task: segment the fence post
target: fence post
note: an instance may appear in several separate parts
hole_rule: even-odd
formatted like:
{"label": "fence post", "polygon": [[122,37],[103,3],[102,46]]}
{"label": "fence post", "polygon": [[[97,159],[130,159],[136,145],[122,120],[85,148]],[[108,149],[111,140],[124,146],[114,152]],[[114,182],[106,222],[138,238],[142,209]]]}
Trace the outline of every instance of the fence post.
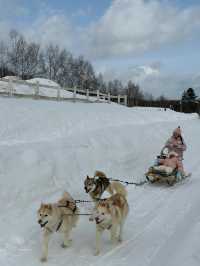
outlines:
{"label": "fence post", "polygon": [[127,95],[124,95],[124,105],[127,106]]}
{"label": "fence post", "polygon": [[89,90],[87,88],[86,93],[86,97],[89,102]]}
{"label": "fence post", "polygon": [[120,99],[121,99],[120,95],[118,95],[118,104],[120,104]]}
{"label": "fence post", "polygon": [[39,97],[39,81],[36,81],[35,90],[35,99],[38,99]]}
{"label": "fence post", "polygon": [[73,101],[76,102],[76,87],[74,87],[73,94]]}
{"label": "fence post", "polygon": [[60,86],[58,86],[57,91],[57,100],[60,101]]}
{"label": "fence post", "polygon": [[11,78],[9,76],[9,96],[12,97],[13,93],[13,82]]}
{"label": "fence post", "polygon": [[110,91],[108,94],[108,103],[110,103]]}
{"label": "fence post", "polygon": [[100,97],[99,90],[97,90],[97,101],[99,101]]}

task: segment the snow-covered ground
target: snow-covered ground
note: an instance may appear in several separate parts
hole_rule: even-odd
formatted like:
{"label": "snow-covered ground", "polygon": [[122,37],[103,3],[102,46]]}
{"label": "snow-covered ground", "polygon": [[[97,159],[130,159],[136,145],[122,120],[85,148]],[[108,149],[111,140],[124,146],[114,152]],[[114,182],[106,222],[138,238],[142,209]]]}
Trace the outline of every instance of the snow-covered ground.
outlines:
{"label": "snow-covered ground", "polygon": [[[200,264],[200,214],[199,210],[200,198],[200,167],[199,150],[200,122],[195,114],[182,114],[167,110],[152,108],[128,108],[114,104],[91,104],[45,101],[36,101],[28,99],[0,98],[0,200],[1,204],[0,227],[0,266],[35,266],[40,265],[41,230],[37,222],[36,212],[41,201],[50,202],[57,200],[64,190],[68,190],[76,199],[89,199],[83,188],[83,182],[86,174],[92,175],[96,169],[102,170],[110,177],[131,181],[144,179],[143,174],[152,163],[174,128],[180,125],[183,130],[185,140],[189,147],[185,155],[184,165],[187,171],[193,173],[192,178],[172,187],[145,184],[143,187],[128,186],[128,200],[130,207],[130,211],[124,231],[124,242],[116,247],[111,247],[107,231],[102,240],[102,251],[99,257],[94,256],[95,225],[88,221],[88,217],[82,216],[77,227],[72,233],[73,245],[68,249],[61,249],[61,237],[55,234],[51,239],[47,265],[58,266],[71,265],[96,266],[102,265],[111,266],[117,265],[154,266],[195,266]],[[89,212],[93,205],[80,204],[81,212]]]}

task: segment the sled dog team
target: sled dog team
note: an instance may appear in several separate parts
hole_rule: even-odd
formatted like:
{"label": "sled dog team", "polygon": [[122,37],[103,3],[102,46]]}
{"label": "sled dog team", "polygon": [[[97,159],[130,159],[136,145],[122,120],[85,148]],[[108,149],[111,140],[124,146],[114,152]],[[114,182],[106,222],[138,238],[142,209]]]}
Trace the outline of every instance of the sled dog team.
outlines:
{"label": "sled dog team", "polygon": [[[115,244],[122,241],[123,228],[129,209],[128,203],[126,198],[127,192],[125,188],[121,183],[114,181],[110,182],[104,173],[100,171],[96,171],[93,177],[87,176],[84,182],[85,193],[88,193],[94,202],[94,208],[89,220],[96,222],[96,236],[95,255],[100,254],[100,241],[101,235],[104,230],[109,230],[112,243]],[[38,211],[38,222],[43,229],[42,255],[40,260],[43,262],[47,260],[48,252],[48,245],[50,237],[55,231],[63,234],[63,240],[62,247],[65,248],[71,245],[72,240],[70,238],[70,234],[72,230],[77,224],[79,217],[79,209],[76,205],[76,201],[71,196],[68,192],[64,192],[63,196],[57,203],[45,204],[42,203]],[[166,146],[169,151],[169,155],[167,159],[163,160],[159,160],[159,166],[154,166],[158,168],[159,167],[167,171],[173,171],[175,167],[178,168],[180,175],[184,176],[185,174],[182,163],[183,157],[183,153],[186,149],[186,145],[181,135],[180,126],[173,131],[172,137],[166,142],[164,149]],[[102,195],[106,190],[111,196],[102,200]]]}
{"label": "sled dog team", "polygon": [[[95,204],[94,209],[89,219],[91,221],[95,221],[96,225],[96,238],[95,255],[100,254],[100,238],[104,230],[110,231],[110,237],[113,244],[116,244],[122,241],[123,228],[129,209],[128,203],[126,198],[127,192],[124,186],[118,182],[110,182],[104,173],[100,171],[96,171],[94,177],[87,176],[84,182],[85,190],[91,197]],[[45,204],[42,203],[38,211],[38,222],[43,229],[42,252],[41,261],[44,262],[47,260],[48,252],[48,243],[53,232],[58,232],[63,234],[63,238],[62,247],[65,248],[70,246],[72,241],[70,238],[70,234],[72,230],[77,224],[79,216],[79,209],[76,205],[76,201],[71,196],[68,192],[64,192],[62,198],[55,203]],[[105,190],[110,194],[110,197],[101,200],[101,197]]]}

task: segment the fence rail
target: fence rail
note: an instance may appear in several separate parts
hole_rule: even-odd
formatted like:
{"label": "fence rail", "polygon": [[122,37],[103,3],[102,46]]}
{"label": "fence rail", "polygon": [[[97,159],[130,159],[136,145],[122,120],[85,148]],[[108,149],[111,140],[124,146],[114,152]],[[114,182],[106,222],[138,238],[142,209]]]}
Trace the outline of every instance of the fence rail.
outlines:
{"label": "fence rail", "polygon": [[[0,80],[8,84],[4,86],[0,83],[0,94],[3,94],[12,97],[12,96],[19,97],[25,97],[39,99],[59,100],[68,101],[72,101],[77,102],[75,101],[90,102],[105,102],[109,103],[112,101],[114,101],[120,104],[127,106],[127,95],[118,95],[116,96],[109,93],[107,94],[102,93],[98,90],[94,91],[89,89],[85,90],[74,88],[65,88],[58,86],[56,86],[41,84],[37,81],[36,83],[31,83],[26,81],[20,80],[14,80],[11,78],[8,79],[2,78]],[[32,91],[30,90],[26,92],[19,92],[21,91],[15,89],[14,86],[15,84],[19,85],[23,85],[27,86],[32,89]],[[51,89],[57,92],[55,96],[46,95],[42,94],[42,89],[45,89],[43,88],[50,89]],[[62,95],[60,95],[65,93],[66,92],[71,92],[73,96]]]}

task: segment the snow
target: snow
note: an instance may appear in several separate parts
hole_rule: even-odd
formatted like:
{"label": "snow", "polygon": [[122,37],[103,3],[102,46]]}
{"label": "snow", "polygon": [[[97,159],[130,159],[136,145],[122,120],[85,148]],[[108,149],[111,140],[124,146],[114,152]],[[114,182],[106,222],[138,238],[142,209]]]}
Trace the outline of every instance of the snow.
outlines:
{"label": "snow", "polygon": [[5,76],[4,79],[9,80],[9,79],[13,81],[17,81],[21,79],[17,76]]}
{"label": "snow", "polygon": [[59,84],[51,80],[43,78],[32,78],[34,79],[27,80],[27,82],[35,84],[38,82],[39,84],[44,85],[59,87]]}
{"label": "snow", "polygon": [[[33,86],[28,85],[30,84],[34,84],[39,83],[39,96],[43,96],[48,97],[57,98],[58,91],[57,91],[56,87],[59,87],[59,84],[51,80],[46,79],[42,78],[36,78],[25,81],[20,81],[18,77],[12,76],[8,76],[0,80],[0,94],[4,94],[8,95],[10,91],[9,88],[9,82],[4,80],[9,80],[9,79],[13,81],[12,85],[13,87],[13,93],[16,95],[27,96],[31,97],[30,96],[34,97],[35,95],[35,87]],[[74,94],[73,96],[73,92],[68,91],[64,89],[60,88],[60,97],[65,99],[66,100],[73,100]],[[76,101],[86,101],[87,103],[86,95],[82,95],[77,93],[76,96]],[[89,96],[89,101],[92,102],[96,102],[98,98]],[[105,100],[100,99],[101,102]],[[50,87],[55,87],[53,88]]]}
{"label": "snow", "polygon": [[[185,153],[184,165],[187,172],[192,172],[192,178],[172,187],[146,184],[142,187],[128,186],[128,200],[130,207],[130,211],[124,231],[124,243],[112,248],[107,232],[103,235],[101,253],[98,257],[94,256],[95,230],[94,224],[88,221],[88,217],[82,216],[77,226],[72,233],[73,245],[68,249],[60,248],[61,240],[59,234],[54,234],[50,242],[48,261],[45,265],[60,266],[69,265],[98,266],[102,265],[111,266],[117,265],[154,266],[195,266],[200,264],[200,218],[199,209],[200,195],[199,191],[200,181],[199,144],[200,124],[196,114],[183,114],[157,108],[128,108],[114,104],[91,104],[24,99],[6,98],[0,98],[1,111],[0,116],[1,125],[0,132],[0,196],[1,208],[0,231],[0,266],[33,266],[42,265],[39,260],[41,253],[41,230],[37,222],[36,213],[41,201],[48,202],[55,202],[66,189],[77,199],[89,199],[88,195],[84,192],[83,183],[86,174],[92,175],[95,170],[102,170],[110,177],[131,181],[144,180],[144,173],[151,164],[174,128],[180,125],[183,131],[185,140],[188,145],[188,149]],[[79,204],[82,213],[92,210],[92,204]]]}

